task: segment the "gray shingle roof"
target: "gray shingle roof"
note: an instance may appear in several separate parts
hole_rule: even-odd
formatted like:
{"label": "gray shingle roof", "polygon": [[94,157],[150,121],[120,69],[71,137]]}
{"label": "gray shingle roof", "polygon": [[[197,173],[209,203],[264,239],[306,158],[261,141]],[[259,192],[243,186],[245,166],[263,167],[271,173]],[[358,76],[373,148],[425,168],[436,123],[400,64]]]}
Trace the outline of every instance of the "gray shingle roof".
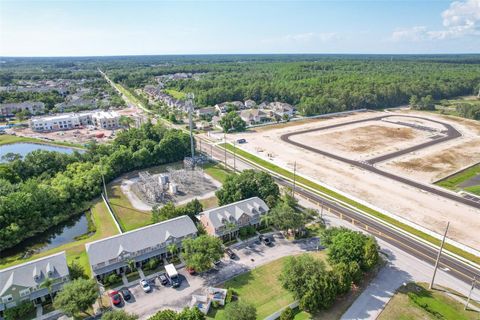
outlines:
{"label": "gray shingle roof", "polygon": [[223,206],[205,211],[199,214],[207,216],[211,223],[214,228],[216,229],[222,226],[227,222],[231,222],[236,223],[239,218],[244,214],[246,214],[251,217],[257,214],[261,215],[267,212],[269,209],[263,200],[258,197],[253,197],[248,199],[243,200]]}
{"label": "gray shingle roof", "polygon": [[176,218],[141,228],[128,232],[85,244],[90,263],[93,266],[99,263],[108,261],[117,258],[121,252],[126,252],[134,253],[150,247],[154,247],[165,242],[169,237],[178,238],[197,233],[197,229],[192,220],[187,216],[181,216]]}
{"label": "gray shingle roof", "polygon": [[66,259],[65,251],[62,252],[14,266],[4,269],[0,271],[0,297],[13,285],[29,288],[37,286],[44,282],[46,278],[56,279],[69,275],[68,267]]}

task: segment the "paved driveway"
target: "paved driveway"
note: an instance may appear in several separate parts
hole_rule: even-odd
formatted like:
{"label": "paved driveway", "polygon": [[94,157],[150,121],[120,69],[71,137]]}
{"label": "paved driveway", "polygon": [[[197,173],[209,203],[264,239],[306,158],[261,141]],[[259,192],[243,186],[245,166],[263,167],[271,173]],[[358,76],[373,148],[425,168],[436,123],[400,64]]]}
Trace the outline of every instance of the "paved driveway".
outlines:
{"label": "paved driveway", "polygon": [[233,249],[239,258],[232,260],[226,257],[221,262],[217,270],[213,270],[200,275],[194,276],[189,275],[184,269],[179,270],[179,275],[183,278],[182,285],[178,288],[166,287],[161,285],[156,278],[152,284],[153,290],[149,293],[145,293],[138,284],[130,288],[134,297],[130,302],[126,302],[122,308],[128,312],[137,314],[140,319],[145,319],[162,309],[169,309],[180,310],[189,305],[192,294],[198,294],[202,292],[204,288],[221,283],[237,275],[256,267],[285,256],[297,254],[307,251],[312,251],[317,249],[318,240],[312,239],[302,241],[290,242],[277,235],[274,238],[274,245],[269,247],[254,241],[242,244]]}

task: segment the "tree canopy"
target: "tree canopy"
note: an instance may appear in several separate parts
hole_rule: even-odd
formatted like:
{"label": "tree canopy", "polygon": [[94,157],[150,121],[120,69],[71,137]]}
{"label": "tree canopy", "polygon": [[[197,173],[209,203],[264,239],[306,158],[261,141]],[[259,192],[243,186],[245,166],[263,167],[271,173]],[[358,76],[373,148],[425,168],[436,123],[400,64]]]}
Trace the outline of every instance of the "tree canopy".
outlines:
{"label": "tree canopy", "polygon": [[125,311],[121,310],[116,310],[112,311],[109,311],[103,314],[101,320],[135,320],[139,317],[133,314],[126,313]]}
{"label": "tree canopy", "polygon": [[186,266],[194,269],[198,272],[203,272],[209,270],[214,262],[220,259],[223,255],[223,248],[222,241],[218,238],[207,235],[202,235],[193,239],[183,239],[182,246],[183,251],[182,256],[185,261]]}
{"label": "tree canopy", "polygon": [[224,132],[232,132],[236,131],[238,132],[245,131],[246,127],[246,122],[243,120],[241,118],[235,111],[230,111],[224,116],[220,119],[219,123],[221,127],[222,127]]}
{"label": "tree canopy", "polygon": [[257,196],[264,200],[269,207],[273,207],[279,198],[280,194],[279,188],[271,175],[265,172],[248,169],[243,171],[237,175],[228,175],[221,189],[216,192],[216,195],[219,200],[219,205],[223,205]]}
{"label": "tree canopy", "polygon": [[251,304],[241,300],[229,303],[225,306],[224,318],[227,320],[256,320],[256,308]]}
{"label": "tree canopy", "polygon": [[85,279],[76,279],[64,285],[63,289],[57,294],[54,300],[54,307],[60,310],[69,316],[77,316],[81,313],[88,314],[87,311],[98,298],[98,290],[96,282],[92,279],[87,280]]}

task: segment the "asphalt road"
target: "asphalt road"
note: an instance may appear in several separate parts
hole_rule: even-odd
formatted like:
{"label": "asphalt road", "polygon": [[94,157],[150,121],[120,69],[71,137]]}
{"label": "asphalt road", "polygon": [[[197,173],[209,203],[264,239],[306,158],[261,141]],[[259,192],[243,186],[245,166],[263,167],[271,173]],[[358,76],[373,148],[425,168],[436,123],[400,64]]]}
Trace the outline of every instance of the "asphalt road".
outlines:
{"label": "asphalt road", "polygon": [[381,170],[373,166],[373,164],[393,158],[441,143],[460,137],[461,133],[457,131],[454,127],[449,124],[438,121],[420,117],[402,115],[402,117],[416,118],[425,120],[440,124],[444,126],[446,130],[442,132],[444,136],[418,145],[365,161],[357,161],[324,151],[301,143],[296,141],[292,141],[290,138],[296,135],[325,130],[353,124],[383,119],[384,118],[397,116],[395,115],[388,115],[377,117],[336,124],[324,127],[294,132],[282,135],[281,139],[285,142],[310,151],[363,169],[411,186],[431,193],[475,208],[480,209],[480,203],[473,199],[464,197],[421,183]]}
{"label": "asphalt road", "polygon": [[[323,205],[325,209],[330,208],[330,212],[362,229],[376,237],[381,239],[431,265],[434,265],[438,253],[438,249],[433,248],[428,245],[407,236],[401,232],[384,225],[369,217],[342,206],[330,200],[328,200],[308,190],[302,188],[297,185],[295,189],[296,194],[301,196],[309,200]],[[474,276],[480,279],[480,271],[466,263],[457,260],[443,254],[440,260],[439,267],[461,281],[470,284]],[[211,154],[215,158],[223,161],[225,155],[224,150],[216,146],[211,147],[206,143],[202,143],[204,153]],[[236,163],[238,169],[249,168],[262,169],[236,157]],[[293,186],[291,182],[279,177],[274,177],[280,185],[292,188]],[[227,161],[232,162],[232,155],[227,152]],[[477,288],[480,288],[480,284],[477,283]]]}

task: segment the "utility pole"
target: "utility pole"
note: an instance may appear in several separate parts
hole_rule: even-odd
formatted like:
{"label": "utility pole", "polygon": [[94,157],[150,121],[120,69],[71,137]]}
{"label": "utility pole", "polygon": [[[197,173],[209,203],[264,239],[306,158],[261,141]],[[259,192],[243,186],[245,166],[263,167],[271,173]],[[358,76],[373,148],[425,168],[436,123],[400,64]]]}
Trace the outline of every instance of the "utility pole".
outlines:
{"label": "utility pole", "polygon": [[234,165],[233,165],[234,167],[234,172],[236,172],[236,142],[234,139],[234,145],[233,143],[234,149],[234,163],[233,161]]}
{"label": "utility pole", "polygon": [[476,276],[474,276],[471,287],[467,300],[464,310],[467,310],[471,297],[472,292],[475,287],[476,281]]}
{"label": "utility pole", "polygon": [[211,150],[210,155],[211,153],[211,158],[213,161],[213,145],[209,145],[211,146]]}
{"label": "utility pole", "polygon": [[293,198],[295,196],[296,180],[296,160],[294,163],[294,169],[293,184],[292,194]]}
{"label": "utility pole", "polygon": [[189,116],[189,126],[190,134],[191,150],[191,154],[193,166],[193,168],[195,167],[195,163],[194,146],[193,127],[192,115],[194,107],[193,98],[194,100],[194,94],[192,93],[188,93],[187,96],[187,101]]}
{"label": "utility pole", "polygon": [[443,248],[448,230],[449,226],[449,222],[448,221],[444,234],[439,251],[437,257],[435,264],[434,270],[429,288],[431,291],[432,287],[433,289],[434,281],[438,267],[439,262]]}
{"label": "utility pole", "polygon": [[224,131],[224,161],[225,169],[227,169],[227,152],[226,148],[227,144],[226,139],[226,134]]}
{"label": "utility pole", "polygon": [[104,191],[105,197],[108,203],[108,200],[109,202],[106,186],[104,177],[103,170],[102,172],[102,179]]}

